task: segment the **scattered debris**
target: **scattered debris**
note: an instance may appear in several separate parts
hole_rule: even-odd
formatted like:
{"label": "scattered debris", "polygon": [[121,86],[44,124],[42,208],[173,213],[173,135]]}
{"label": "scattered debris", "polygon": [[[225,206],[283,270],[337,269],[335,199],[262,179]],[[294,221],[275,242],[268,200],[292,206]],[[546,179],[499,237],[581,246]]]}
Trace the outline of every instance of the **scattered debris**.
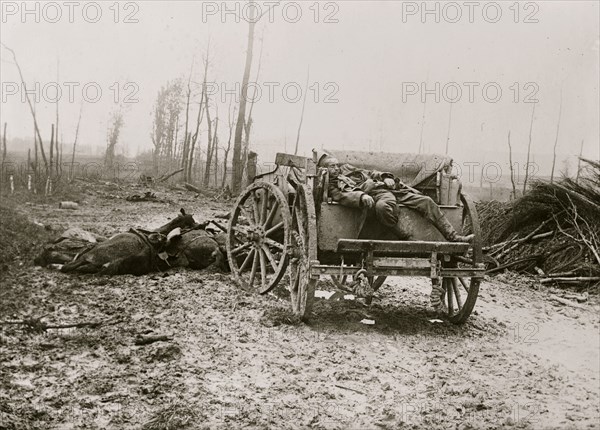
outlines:
{"label": "scattered debris", "polygon": [[336,384],[334,384],[335,387],[351,391],[362,395],[366,395],[364,392],[348,387],[342,385]]}
{"label": "scattered debris", "polygon": [[127,201],[136,202],[152,201],[156,201],[158,200],[156,196],[153,192],[148,191],[142,196],[138,194],[131,195],[127,197],[126,198]]}
{"label": "scattered debris", "polygon": [[328,300],[337,293],[332,291],[319,290],[315,290],[315,298],[322,298]]}
{"label": "scattered debris", "polygon": [[587,307],[585,306],[580,304],[564,298],[556,296],[557,295],[550,295],[550,298],[561,304],[582,309]]}
{"label": "scattered debris", "polygon": [[101,325],[114,324],[121,322],[121,320],[110,319],[105,321],[87,322],[60,324],[49,324],[41,320],[48,315],[47,314],[40,317],[36,317],[26,318],[22,320],[18,320],[0,321],[0,325],[24,325],[35,332],[43,332],[49,329],[83,328],[84,327],[95,328],[101,326]]}
{"label": "scattered debris", "polygon": [[59,208],[62,209],[69,209],[73,210],[78,209],[79,205],[78,203],[70,201],[59,202]]}
{"label": "scattered debris", "polygon": [[170,173],[162,175],[162,176],[157,179],[157,182],[163,182],[170,178],[171,177],[179,173],[183,172],[184,169],[182,168],[180,169],[179,169]]}
{"label": "scattered debris", "polygon": [[155,342],[164,341],[172,341],[173,337],[172,336],[164,335],[138,335],[135,341],[135,344],[138,345],[142,346],[143,345],[147,345]]}
{"label": "scattered debris", "polygon": [[479,217],[482,222],[482,237],[485,245],[486,261],[489,275],[509,269],[519,273],[537,275],[543,284],[581,284],[588,285],[600,282],[600,189],[600,163],[592,160],[581,159],[585,166],[578,180],[574,180],[566,177],[552,183],[541,181],[533,183],[530,191],[521,198],[511,203],[488,202],[478,204]]}
{"label": "scattered debris", "polygon": [[191,191],[195,192],[199,194],[203,193],[202,192],[201,190],[193,185],[188,183],[184,183],[184,187],[189,191]]}

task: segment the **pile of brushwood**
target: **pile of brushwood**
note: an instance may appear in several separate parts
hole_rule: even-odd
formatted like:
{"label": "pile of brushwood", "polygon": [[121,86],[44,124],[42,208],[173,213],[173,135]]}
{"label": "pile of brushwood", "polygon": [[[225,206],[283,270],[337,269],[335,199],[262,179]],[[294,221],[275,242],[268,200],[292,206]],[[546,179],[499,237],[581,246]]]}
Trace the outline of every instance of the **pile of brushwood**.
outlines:
{"label": "pile of brushwood", "polygon": [[491,274],[507,270],[539,276],[542,283],[594,285],[600,283],[600,162],[582,159],[583,166],[577,179],[565,177],[555,182],[538,181],[532,184],[530,191],[518,200],[509,203],[491,202],[478,204],[478,211],[482,226],[482,235],[487,272]]}

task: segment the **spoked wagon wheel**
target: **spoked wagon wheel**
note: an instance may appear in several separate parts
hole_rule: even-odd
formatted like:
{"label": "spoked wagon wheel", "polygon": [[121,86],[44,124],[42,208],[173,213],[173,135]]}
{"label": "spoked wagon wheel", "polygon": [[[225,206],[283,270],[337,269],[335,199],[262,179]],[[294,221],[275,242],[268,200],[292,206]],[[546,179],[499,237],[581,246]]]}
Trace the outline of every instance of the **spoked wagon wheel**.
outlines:
{"label": "spoked wagon wheel", "polygon": [[[444,291],[444,295],[443,299],[447,307],[447,316],[450,321],[457,324],[464,323],[470,315],[475,305],[479,290],[480,278],[472,277],[444,277],[442,281],[442,287]],[[478,217],[474,204],[466,195],[460,195],[464,206],[463,219],[463,234],[474,234],[474,239],[466,257],[460,257],[452,258],[450,262],[441,264],[447,268],[477,268],[482,262],[482,256],[481,233]]]}
{"label": "spoked wagon wheel", "polygon": [[267,182],[256,182],[248,187],[239,197],[228,225],[227,242],[227,254],[232,273],[237,283],[244,288],[252,289],[262,294],[266,293],[275,287],[284,275],[288,264],[288,244],[290,232],[291,216],[285,196],[277,186]]}
{"label": "spoked wagon wheel", "polygon": [[290,255],[289,271],[290,283],[289,288],[293,312],[302,319],[307,319],[312,307],[317,279],[310,278],[310,267],[317,259],[317,235],[315,208],[312,193],[308,185],[298,185],[297,192],[292,211],[292,221],[290,243],[291,250]]}

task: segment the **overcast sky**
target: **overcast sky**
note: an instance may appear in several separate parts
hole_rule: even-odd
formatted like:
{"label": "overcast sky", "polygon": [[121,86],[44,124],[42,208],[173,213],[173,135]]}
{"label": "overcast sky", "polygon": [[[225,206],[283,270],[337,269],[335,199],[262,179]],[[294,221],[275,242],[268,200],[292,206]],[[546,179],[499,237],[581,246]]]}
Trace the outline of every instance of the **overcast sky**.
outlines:
{"label": "overcast sky", "polygon": [[[567,1],[511,2],[476,2],[471,10],[462,2],[450,4],[427,2],[429,10],[439,9],[439,23],[434,12],[423,15],[422,2],[339,1],[301,4],[302,16],[297,16],[297,3],[280,3],[258,23],[254,65],[251,77],[255,78],[261,35],[264,43],[259,85],[263,95],[254,107],[252,145],[265,159],[276,151],[293,151],[302,103],[295,90],[305,85],[307,69],[310,65],[309,90],[299,151],[308,154],[313,147],[339,147],[415,153],[421,139],[421,121],[424,113],[423,142],[427,152],[445,152],[453,87],[463,92],[452,106],[449,151],[457,160],[506,162],[507,134],[510,129],[514,150],[525,153],[533,104],[526,102],[537,99],[532,148],[537,160],[544,164],[554,145],[561,90],[563,101],[558,148],[561,155],[578,154],[581,140],[585,140],[584,155],[599,159],[599,10],[597,1]],[[202,81],[201,63],[210,36],[210,79],[222,89],[235,89],[242,78],[249,24],[242,18],[237,23],[235,13],[223,15],[223,2],[142,2],[99,2],[100,18],[96,4],[74,2],[71,18],[66,2],[26,4],[34,12],[23,15],[22,2],[2,2],[2,42],[15,50],[29,88],[39,83],[41,98],[37,108],[44,135],[48,135],[55,114],[53,82],[57,81],[57,58],[60,62],[60,129],[65,144],[72,145],[84,85],[88,90],[80,132],[81,144],[104,146],[109,113],[116,108],[113,98],[117,95],[126,115],[119,148],[127,147],[130,155],[150,147],[151,113],[158,89],[173,78],[186,78],[194,62],[192,80]],[[19,79],[10,54],[2,48],[2,122],[8,122],[8,137],[32,137],[32,123],[28,108],[14,88]],[[225,123],[229,99],[219,91],[211,103]],[[70,102],[66,82],[77,82]],[[430,90],[423,106],[421,82]],[[103,90],[99,100],[94,102],[96,88]],[[126,95],[138,102],[124,103]],[[228,137],[223,126],[221,142]],[[523,155],[516,154],[516,161],[524,161]]]}

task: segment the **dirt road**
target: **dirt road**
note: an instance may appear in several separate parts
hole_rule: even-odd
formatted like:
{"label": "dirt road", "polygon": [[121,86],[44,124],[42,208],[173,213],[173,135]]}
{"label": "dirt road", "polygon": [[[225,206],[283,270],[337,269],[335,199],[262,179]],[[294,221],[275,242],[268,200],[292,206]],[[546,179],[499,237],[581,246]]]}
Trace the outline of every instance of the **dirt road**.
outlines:
{"label": "dirt road", "polygon": [[[24,264],[3,275],[0,297],[0,320],[46,315],[44,322],[103,322],[99,327],[50,330],[43,334],[30,332],[20,325],[0,326],[0,428],[78,429],[169,428],[289,428],[370,429],[425,428],[429,429],[546,428],[600,428],[599,300],[595,295],[580,308],[562,305],[521,278],[504,277],[484,282],[474,315],[463,327],[436,321],[437,316],[428,307],[429,280],[399,277],[384,284],[371,308],[352,300],[334,301],[317,299],[310,325],[298,323],[289,312],[284,289],[262,297],[238,290],[227,274],[182,271],[144,276],[99,277],[69,276]],[[207,219],[227,207],[218,203],[197,200],[184,193],[171,198],[175,203],[131,203],[91,192],[78,211],[60,211],[53,205],[34,204],[20,207],[33,219],[44,224],[81,227],[103,235],[132,226],[157,226],[176,214],[181,205],[200,219]],[[140,335],[166,334],[171,340],[136,346]],[[375,325],[362,324],[362,319],[374,319]],[[326,291],[331,285],[324,281],[318,288]]]}

